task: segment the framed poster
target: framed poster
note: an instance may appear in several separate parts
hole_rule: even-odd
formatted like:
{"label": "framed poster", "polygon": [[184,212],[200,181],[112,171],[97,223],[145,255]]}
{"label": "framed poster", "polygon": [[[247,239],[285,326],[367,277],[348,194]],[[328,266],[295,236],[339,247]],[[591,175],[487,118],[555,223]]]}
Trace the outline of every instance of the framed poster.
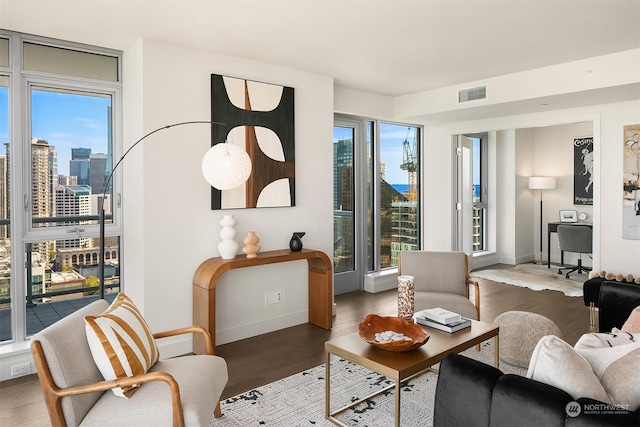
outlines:
{"label": "framed poster", "polygon": [[574,138],[574,205],[593,205],[593,137]]}
{"label": "framed poster", "polygon": [[211,204],[213,210],[226,209],[295,206],[295,156],[294,123],[294,88],[213,74],[211,74],[211,111],[212,121],[217,123],[212,124],[212,146],[218,143],[225,142],[238,145],[245,149],[251,159],[252,169],[251,174],[244,186],[237,189],[222,191],[212,187]]}
{"label": "framed poster", "polygon": [[640,124],[624,126],[623,137],[623,223],[623,231],[622,235],[623,239],[640,240]]}

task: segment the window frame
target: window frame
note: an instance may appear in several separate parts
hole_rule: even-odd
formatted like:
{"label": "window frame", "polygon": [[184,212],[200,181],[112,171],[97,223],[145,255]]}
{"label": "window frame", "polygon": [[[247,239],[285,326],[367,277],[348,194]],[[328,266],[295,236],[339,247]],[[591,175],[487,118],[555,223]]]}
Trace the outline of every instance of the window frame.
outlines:
{"label": "window frame", "polygon": [[[9,31],[0,29],[0,38],[9,39],[9,67],[0,67],[0,73],[9,77],[8,94],[8,155],[11,159],[11,164],[8,187],[10,206],[9,214],[11,239],[11,340],[0,341],[0,355],[23,349],[29,338],[27,331],[25,302],[27,273],[24,267],[27,257],[25,253],[26,244],[69,239],[70,233],[77,226],[63,225],[52,227],[33,227],[33,214],[31,206],[31,144],[24,143],[31,139],[31,118],[30,91],[33,86],[100,94],[111,97],[112,166],[122,156],[122,102],[122,52],[110,49]],[[87,53],[115,57],[117,62],[116,81],[104,80],[23,69],[23,47],[26,42]],[[113,221],[105,225],[105,235],[119,237],[121,259],[124,235],[121,209],[113,208]],[[100,232],[99,223],[83,225],[82,238],[97,238]],[[115,200],[119,201],[122,190],[121,174],[115,172],[111,190]],[[121,289],[125,285],[120,281]]]}

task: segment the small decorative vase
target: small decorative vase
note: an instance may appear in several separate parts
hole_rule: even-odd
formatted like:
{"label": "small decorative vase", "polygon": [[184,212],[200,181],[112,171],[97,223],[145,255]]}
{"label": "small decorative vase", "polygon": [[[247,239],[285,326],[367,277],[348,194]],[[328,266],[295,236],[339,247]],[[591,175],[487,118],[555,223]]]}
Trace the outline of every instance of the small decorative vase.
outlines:
{"label": "small decorative vase", "polygon": [[255,258],[261,247],[257,244],[260,240],[258,236],[256,236],[255,232],[250,231],[244,239],[243,241],[245,245],[242,250],[246,255],[247,258]]}
{"label": "small decorative vase", "polygon": [[304,232],[294,232],[289,244],[291,251],[301,251],[303,246],[301,239],[306,233]]}
{"label": "small decorative vase", "polygon": [[414,276],[402,275],[398,277],[398,317],[405,319],[412,319],[414,312]]}
{"label": "small decorative vase", "polygon": [[217,247],[221,257],[224,259],[234,259],[238,252],[239,244],[234,239],[236,235],[236,231],[234,227],[236,223],[233,215],[224,215],[220,223],[222,227],[220,234],[221,241],[218,243]]}

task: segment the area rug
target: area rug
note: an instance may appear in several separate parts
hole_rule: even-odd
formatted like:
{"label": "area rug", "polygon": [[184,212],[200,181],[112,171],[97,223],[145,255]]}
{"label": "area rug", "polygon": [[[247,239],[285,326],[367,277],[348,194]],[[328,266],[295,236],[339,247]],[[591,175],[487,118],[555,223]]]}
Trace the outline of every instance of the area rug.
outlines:
{"label": "area rug", "polygon": [[563,292],[565,296],[583,297],[583,284],[588,278],[587,274],[581,274],[573,273],[568,280],[564,274],[558,274],[558,267],[553,266],[549,268],[545,265],[538,265],[531,263],[520,264],[510,269],[502,269],[474,271],[470,273],[471,277],[479,278],[522,287],[526,287],[533,290],[553,290]]}
{"label": "area rug", "polygon": [[[221,406],[223,415],[220,419],[212,418],[210,427],[228,427],[271,426],[294,427],[302,426],[329,427],[335,425],[325,419],[325,365],[321,365],[308,370],[222,401]],[[331,409],[334,411],[367,396],[394,383],[387,378],[338,357],[331,360]],[[437,379],[437,373],[427,372],[402,384],[401,399],[401,417],[402,425],[413,426],[433,426],[433,404]],[[394,424],[394,390],[392,389],[336,416],[343,423],[348,426],[370,427]],[[474,347],[461,354],[493,365],[493,349],[490,341],[486,341],[478,352]],[[501,362],[500,368],[503,372],[525,375],[527,370]]]}

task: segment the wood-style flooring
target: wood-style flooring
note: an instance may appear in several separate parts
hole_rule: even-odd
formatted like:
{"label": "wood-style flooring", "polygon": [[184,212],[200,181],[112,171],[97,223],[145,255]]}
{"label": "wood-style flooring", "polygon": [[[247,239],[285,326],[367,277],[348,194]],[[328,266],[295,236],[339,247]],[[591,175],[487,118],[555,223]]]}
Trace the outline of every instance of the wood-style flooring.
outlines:
{"label": "wood-style flooring", "polygon": [[[375,294],[358,292],[335,296],[337,311],[331,332],[311,325],[304,324],[259,336],[223,345],[217,347],[217,354],[228,362],[229,381],[223,395],[224,399],[324,363],[324,342],[332,338],[357,331],[358,325],[367,314],[397,315],[397,291],[391,290]],[[580,336],[589,331],[589,312],[581,297],[568,297],[557,291],[533,291],[528,289],[480,279],[481,321],[491,322],[500,314],[506,311],[516,310],[538,313],[554,321],[560,329],[564,339],[573,346]],[[0,383],[0,426],[51,426],[36,375],[30,375]]]}

